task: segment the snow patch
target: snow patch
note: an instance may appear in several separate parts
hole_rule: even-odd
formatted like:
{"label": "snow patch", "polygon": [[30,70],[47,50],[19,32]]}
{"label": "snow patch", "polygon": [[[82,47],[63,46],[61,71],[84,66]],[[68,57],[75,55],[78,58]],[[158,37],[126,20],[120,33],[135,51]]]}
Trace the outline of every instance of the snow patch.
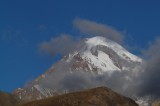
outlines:
{"label": "snow patch", "polygon": [[43,92],[45,91],[40,87],[42,86],[40,86],[37,84],[33,86],[44,96],[47,97],[49,96],[45,93],[47,92]]}
{"label": "snow patch", "polygon": [[[86,51],[85,51],[82,56],[82,58],[88,61],[89,63],[90,64],[91,64],[100,69],[101,69],[102,72],[107,72],[111,74],[112,72],[116,71],[120,71],[120,69],[116,66],[114,65],[112,60],[110,59],[108,55],[101,51],[98,51],[98,57],[95,56],[90,53],[92,52]],[[90,66],[89,64],[89,68],[92,68]]]}
{"label": "snow patch", "polygon": [[85,43],[89,46],[88,47],[89,51],[92,47],[99,45],[107,46],[107,47],[112,49],[114,51],[122,58],[125,60],[137,62],[142,62],[142,59],[141,59],[134,55],[130,53],[125,49],[117,43],[106,38],[98,36],[90,38],[88,38]]}

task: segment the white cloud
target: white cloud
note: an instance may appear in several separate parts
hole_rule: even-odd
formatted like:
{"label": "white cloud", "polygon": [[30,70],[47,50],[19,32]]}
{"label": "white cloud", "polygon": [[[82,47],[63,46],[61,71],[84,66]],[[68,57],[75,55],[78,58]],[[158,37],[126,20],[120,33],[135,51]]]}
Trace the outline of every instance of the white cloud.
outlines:
{"label": "white cloud", "polygon": [[103,24],[88,20],[77,18],[75,19],[74,19],[73,23],[74,27],[78,29],[80,32],[85,33],[92,36],[103,36],[108,38],[116,42],[121,43],[123,42],[124,37],[122,33],[107,25]]}
{"label": "white cloud", "polygon": [[49,54],[49,55],[53,56],[57,54],[65,55],[66,54],[73,51],[74,50],[76,45],[77,45],[77,41],[72,39],[71,35],[64,34],[60,34],[62,35],[58,35],[60,36],[56,38],[53,38],[49,41],[42,42],[39,46],[39,50],[43,53]]}

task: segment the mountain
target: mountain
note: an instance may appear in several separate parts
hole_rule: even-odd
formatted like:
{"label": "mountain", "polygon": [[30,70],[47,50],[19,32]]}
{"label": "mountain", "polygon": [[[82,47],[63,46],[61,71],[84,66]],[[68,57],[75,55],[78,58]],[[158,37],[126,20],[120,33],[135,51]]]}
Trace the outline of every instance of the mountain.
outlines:
{"label": "mountain", "polygon": [[96,88],[83,91],[75,92],[67,94],[57,96],[48,98],[46,99],[30,102],[23,105],[21,106],[139,106],[134,101],[129,98],[122,96],[116,93],[110,89],[105,87],[100,87]]}
{"label": "mountain", "polygon": [[0,91],[0,106],[16,106],[19,102],[18,98],[17,98],[14,96],[10,94]]}
{"label": "mountain", "polygon": [[[38,77],[33,81],[22,88],[19,88],[13,92],[13,94],[21,99],[21,100],[26,101],[37,100],[49,97],[55,95],[63,94],[67,92],[70,92],[84,89],[99,86],[99,84],[100,80],[97,84],[95,80],[93,82],[93,78],[96,79],[100,79],[99,76],[102,75],[106,75],[105,78],[109,77],[110,76],[115,72],[119,72],[120,73],[125,71],[130,73],[135,74],[137,69],[140,65],[142,63],[142,59],[132,54],[122,47],[122,46],[115,42],[103,37],[97,36],[95,37],[85,39],[79,43],[77,44],[77,48],[73,51],[71,53],[67,54],[59,61],[55,64],[52,65],[45,73]],[[127,80],[131,80],[130,79],[127,75],[126,78]],[[93,84],[89,86],[90,82],[94,83]],[[87,81],[85,80],[83,79],[87,79]]]}

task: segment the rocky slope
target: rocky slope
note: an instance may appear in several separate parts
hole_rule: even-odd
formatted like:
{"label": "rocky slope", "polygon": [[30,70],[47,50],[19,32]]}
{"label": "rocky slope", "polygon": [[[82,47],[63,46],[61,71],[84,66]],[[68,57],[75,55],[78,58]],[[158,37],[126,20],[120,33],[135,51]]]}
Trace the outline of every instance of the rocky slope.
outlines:
{"label": "rocky slope", "polygon": [[122,96],[112,91],[112,90],[105,87],[99,87],[97,88],[91,89],[83,91],[76,92],[63,95],[53,97],[42,100],[30,102],[23,105],[21,106],[138,106],[134,101],[129,98]]}

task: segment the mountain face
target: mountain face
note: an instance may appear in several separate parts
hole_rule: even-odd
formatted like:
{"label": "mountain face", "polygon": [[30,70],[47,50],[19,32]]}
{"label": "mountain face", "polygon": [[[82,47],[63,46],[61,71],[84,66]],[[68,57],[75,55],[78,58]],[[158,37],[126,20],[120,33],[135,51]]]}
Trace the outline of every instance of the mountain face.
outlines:
{"label": "mountain face", "polygon": [[57,96],[41,100],[30,102],[23,105],[21,106],[139,106],[134,101],[129,98],[122,96],[112,91],[112,90],[105,87],[100,87],[96,88],[83,91],[71,93]]}
{"label": "mountain face", "polygon": [[[120,72],[124,71],[137,73],[136,72],[136,70],[142,62],[142,59],[130,53],[125,49],[117,43],[106,38],[97,36],[98,37],[94,37],[86,39],[80,43],[76,50],[66,55],[59,61],[55,64],[50,67],[46,72],[27,85],[23,88],[19,88],[13,92],[13,94],[21,99],[21,100],[26,101],[37,100],[41,99],[55,95],[61,94],[72,91],[77,90],[76,87],[78,85],[78,90],[82,90],[80,89],[79,88],[86,88],[80,82],[76,85],[75,81],[69,78],[75,76],[75,72],[79,77],[83,77],[83,75],[79,76],[80,75],[79,73],[83,72],[83,74],[91,75],[91,74],[95,76],[102,75],[107,73],[107,76],[111,76],[113,72]],[[67,88],[63,86],[66,84],[66,86],[70,86],[74,87],[73,89]],[[62,81],[61,79],[62,79],[67,76],[70,76],[68,77]],[[87,82],[82,80],[83,84]],[[69,83],[74,81],[74,84]],[[89,78],[86,78],[89,80],[93,77]],[[61,83],[63,82],[67,82],[67,84],[65,83]]]}

